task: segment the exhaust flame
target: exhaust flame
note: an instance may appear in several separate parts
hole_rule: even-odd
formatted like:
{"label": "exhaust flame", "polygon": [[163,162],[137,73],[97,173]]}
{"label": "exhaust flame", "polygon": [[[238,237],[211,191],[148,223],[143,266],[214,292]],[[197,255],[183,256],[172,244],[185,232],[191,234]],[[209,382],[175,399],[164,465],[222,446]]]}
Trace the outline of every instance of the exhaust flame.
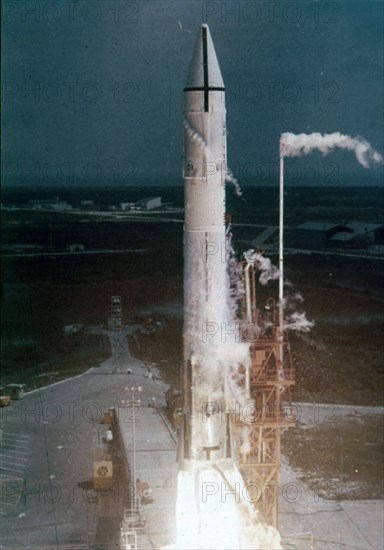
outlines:
{"label": "exhaust flame", "polygon": [[169,550],[281,550],[280,536],[277,530],[258,521],[256,513],[250,505],[251,496],[248,492],[243,479],[237,469],[233,466],[229,469],[222,469],[215,464],[202,466],[194,463],[190,470],[178,472],[178,496],[176,508],[177,534],[176,544],[165,547]]}
{"label": "exhaust flame", "polygon": [[285,157],[303,156],[317,150],[326,155],[337,148],[353,151],[359,163],[368,169],[372,162],[382,164],[384,159],[381,154],[373,148],[369,142],[359,137],[353,137],[336,132],[331,134],[311,133],[313,134],[294,134],[289,132],[281,134],[280,140],[280,154]]}

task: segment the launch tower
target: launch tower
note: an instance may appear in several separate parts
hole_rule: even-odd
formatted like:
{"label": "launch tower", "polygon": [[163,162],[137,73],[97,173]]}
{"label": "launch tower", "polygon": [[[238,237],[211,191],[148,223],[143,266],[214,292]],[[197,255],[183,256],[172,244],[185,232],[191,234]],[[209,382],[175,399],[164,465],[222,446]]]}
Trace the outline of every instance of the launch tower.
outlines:
{"label": "launch tower", "polygon": [[[257,509],[268,524],[278,527],[278,502],[281,491],[280,474],[281,465],[280,458],[280,438],[284,430],[295,425],[296,421],[291,402],[291,389],[295,382],[295,376],[287,334],[280,330],[278,303],[272,298],[268,298],[264,314],[257,308],[256,297],[256,267],[247,263],[244,267],[245,298],[244,303],[244,322],[259,327],[261,334],[259,338],[253,339],[250,347],[251,367],[245,375],[245,383],[249,388],[250,398],[254,400],[256,411],[255,417],[250,424],[232,417],[236,462],[249,488],[254,488],[254,494],[250,495]],[[241,452],[241,429],[247,428],[249,436],[249,452]]]}

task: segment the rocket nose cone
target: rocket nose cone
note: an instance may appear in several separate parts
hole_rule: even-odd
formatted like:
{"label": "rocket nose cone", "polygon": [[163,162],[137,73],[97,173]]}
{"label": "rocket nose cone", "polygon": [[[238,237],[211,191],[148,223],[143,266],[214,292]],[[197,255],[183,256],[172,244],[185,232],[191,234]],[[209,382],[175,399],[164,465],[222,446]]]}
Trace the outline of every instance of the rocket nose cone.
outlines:
{"label": "rocket nose cone", "polygon": [[189,68],[186,85],[187,88],[222,87],[223,87],[223,80],[213,43],[209,28],[207,24],[202,24],[199,30]]}

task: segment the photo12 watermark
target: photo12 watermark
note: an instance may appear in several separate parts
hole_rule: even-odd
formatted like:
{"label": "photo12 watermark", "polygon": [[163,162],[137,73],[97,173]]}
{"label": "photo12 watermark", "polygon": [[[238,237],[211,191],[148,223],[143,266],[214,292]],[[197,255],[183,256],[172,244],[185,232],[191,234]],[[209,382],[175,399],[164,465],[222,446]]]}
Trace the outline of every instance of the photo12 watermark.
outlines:
{"label": "photo12 watermark", "polygon": [[336,24],[340,21],[341,15],[341,9],[338,2],[309,2],[287,1],[280,2],[275,0],[250,0],[246,1],[213,1],[203,2],[202,7],[202,19],[203,23],[245,23],[257,25],[268,24],[283,24],[293,25],[301,23],[328,24]]}
{"label": "photo12 watermark", "polygon": [[38,105],[42,106],[46,104],[61,105],[65,106],[79,104],[96,104],[102,102],[108,102],[114,104],[134,104],[140,102],[140,83],[128,80],[123,82],[115,81],[106,82],[90,81],[85,82],[68,80],[69,81],[40,81],[31,79],[25,82],[21,82],[12,80],[2,82],[2,104],[13,105],[17,103],[28,105]]}
{"label": "photo12 watermark", "polygon": [[0,409],[1,421],[5,423],[14,421],[18,421],[22,423],[51,424],[99,424],[104,422],[105,414],[105,410],[113,410],[114,420],[121,424],[137,424],[140,420],[140,413],[141,409],[136,402],[132,405],[131,401],[127,400],[111,403],[109,407],[97,401],[54,401],[42,402],[38,399],[24,401],[18,402],[12,401],[11,405]]}
{"label": "photo12 watermark", "polygon": [[137,24],[140,20],[140,2],[120,0],[97,1],[79,0],[49,1],[43,0],[39,1],[35,0],[15,0],[2,2],[2,18],[5,23],[16,22],[22,24],[66,24],[70,23],[75,24],[96,24],[102,22],[111,22],[123,24]]}
{"label": "photo12 watermark", "polygon": [[205,481],[201,483],[201,504],[215,502],[223,504],[233,501],[237,503],[241,502],[256,505],[266,494],[270,504],[273,504],[273,500],[276,496],[288,503],[297,503],[302,500],[306,499],[307,501],[316,503],[336,500],[340,489],[339,484],[335,482],[319,482],[309,489],[302,483],[295,481],[289,481],[285,483],[279,483],[275,481],[251,482],[251,481],[243,483],[239,481],[232,483],[225,481]]}
{"label": "photo12 watermark", "polygon": [[[231,164],[231,170],[223,163],[208,162],[200,164],[196,161],[193,165],[194,170],[205,178],[221,173],[222,180],[230,182],[233,177],[242,186],[246,186],[251,184],[268,185],[277,185],[279,174],[279,161],[246,161],[245,162],[235,161]],[[340,182],[340,168],[337,162],[330,160],[312,160],[302,159],[298,160],[292,159],[287,159],[285,163],[285,181],[286,185],[335,185]]]}
{"label": "photo12 watermark", "polygon": [[111,161],[105,164],[98,161],[91,161],[82,163],[77,161],[47,162],[42,163],[34,161],[11,162],[7,161],[2,162],[1,167],[2,180],[4,183],[17,181],[22,184],[29,182],[38,184],[42,181],[49,184],[59,184],[64,181],[68,183],[84,182],[87,183],[100,183],[107,184],[110,182],[115,184],[134,183],[139,181],[141,165],[137,162],[123,162],[111,159]]}

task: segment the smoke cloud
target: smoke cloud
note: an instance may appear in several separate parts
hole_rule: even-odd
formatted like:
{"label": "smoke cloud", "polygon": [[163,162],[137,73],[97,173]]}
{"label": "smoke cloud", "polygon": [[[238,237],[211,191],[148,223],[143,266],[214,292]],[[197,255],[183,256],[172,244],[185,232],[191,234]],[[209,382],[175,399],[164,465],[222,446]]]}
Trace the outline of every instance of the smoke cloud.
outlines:
{"label": "smoke cloud", "polygon": [[294,331],[297,333],[306,333],[310,332],[314,325],[314,322],[308,320],[304,311],[299,311],[300,304],[305,300],[300,292],[295,292],[293,284],[288,280],[284,280],[285,295],[283,303],[284,311],[284,329]]}
{"label": "smoke cloud", "polygon": [[352,137],[348,135],[344,135],[339,132],[329,134],[314,133],[310,134],[304,134],[282,133],[280,139],[280,153],[285,157],[303,156],[308,154],[315,150],[320,151],[324,156],[337,148],[349,150],[353,152],[361,165],[367,168],[373,163],[383,163],[383,158],[381,154],[373,148],[369,142],[359,137]]}

